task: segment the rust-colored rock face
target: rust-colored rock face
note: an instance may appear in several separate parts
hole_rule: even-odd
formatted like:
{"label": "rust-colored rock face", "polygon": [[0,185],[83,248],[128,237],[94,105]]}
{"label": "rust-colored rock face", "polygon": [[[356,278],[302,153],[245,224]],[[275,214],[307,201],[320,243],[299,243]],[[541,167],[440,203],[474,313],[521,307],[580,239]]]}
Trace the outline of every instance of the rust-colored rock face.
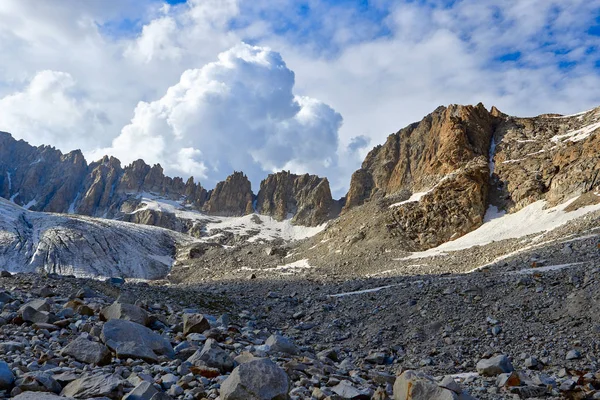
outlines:
{"label": "rust-colored rock face", "polygon": [[467,163],[465,167],[455,171],[437,185],[417,202],[410,202],[393,208],[387,228],[392,236],[401,239],[404,249],[415,251],[435,247],[450,240],[455,239],[477,228],[482,224],[487,208],[489,169],[486,157],[481,156]]}
{"label": "rust-colored rock face", "polygon": [[[586,194],[599,191],[600,179],[600,109],[571,116],[548,114],[530,118],[510,117],[493,107],[489,113],[481,104],[476,106],[458,106],[440,107],[420,122],[412,124],[389,137],[384,145],[375,147],[368,155],[359,170],[353,174],[344,212],[348,212],[364,203],[376,203],[364,209],[384,214],[389,235],[398,239],[399,246],[411,250],[423,250],[457,238],[480,226],[490,203],[511,213],[539,200],[545,200],[550,207],[584,194],[582,198],[570,205],[569,209],[599,202],[600,197]],[[390,210],[387,206],[410,197],[412,193],[428,191],[419,201],[402,202]],[[352,212],[350,218],[356,218],[356,213]]]}
{"label": "rust-colored rock face", "polygon": [[251,184],[246,175],[241,172],[235,172],[224,181],[217,184],[214,190],[210,191],[209,200],[203,205],[203,210],[210,214],[224,216],[241,216],[249,214],[253,212],[253,196],[251,188]]}
{"label": "rust-colored rock face", "polygon": [[464,106],[452,105],[448,107],[440,107],[420,122],[412,124],[389,137],[384,145],[375,147],[367,156],[360,169],[353,174],[347,198],[345,209],[359,205],[375,197],[381,197],[404,190],[417,191],[430,186],[447,174],[458,169],[476,157],[487,156],[494,127],[495,119],[482,104],[474,106]]}
{"label": "rust-colored rock face", "polygon": [[262,214],[271,216],[279,221],[292,217],[292,223],[309,226],[319,225],[330,219],[334,213],[334,202],[332,198],[328,180],[314,175],[297,175],[284,171],[269,176],[261,182],[261,187],[257,197],[257,211]]}
{"label": "rust-colored rock face", "polygon": [[505,116],[495,132],[495,138],[498,143],[494,157],[495,165],[492,187],[498,194],[498,203],[509,211],[516,211],[538,200],[546,200],[550,206],[557,205],[585,193],[595,190],[599,186],[600,156],[600,108],[589,112],[572,116],[543,115],[532,118],[521,118]]}

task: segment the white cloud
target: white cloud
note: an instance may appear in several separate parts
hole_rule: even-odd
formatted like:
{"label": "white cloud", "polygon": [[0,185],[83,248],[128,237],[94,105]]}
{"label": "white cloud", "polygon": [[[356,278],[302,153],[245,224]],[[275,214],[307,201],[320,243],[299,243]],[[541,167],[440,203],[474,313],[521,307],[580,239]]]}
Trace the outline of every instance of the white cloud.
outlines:
{"label": "white cloud", "polygon": [[75,81],[68,73],[53,71],[41,71],[34,77],[26,88],[22,91],[0,98],[0,130],[19,132],[19,137],[24,139],[35,145],[49,144],[63,148],[75,148],[97,144],[99,139],[105,134],[108,120],[105,114],[95,105],[78,95],[75,89]]}
{"label": "white cloud", "polygon": [[[10,107],[0,109],[1,126],[19,138],[52,144],[66,151],[80,146],[89,154],[100,154],[102,148],[129,149],[124,156],[145,158],[148,162],[168,162],[170,170],[201,177],[206,186],[226,177],[237,164],[252,176],[278,168],[327,174],[337,197],[344,194],[352,174],[372,145],[382,143],[389,134],[427,114],[441,104],[483,102],[515,115],[532,115],[545,112],[571,113],[600,105],[599,78],[596,67],[600,37],[585,34],[594,20],[600,0],[494,0],[486,2],[475,0],[408,2],[377,0],[367,2],[373,14],[359,8],[310,0],[301,2],[312,10],[308,14],[296,0],[194,0],[168,7],[159,0],[103,0],[47,2],[32,0],[1,0],[0,5],[0,99]],[[244,55],[241,48],[210,65],[217,55],[243,41],[271,47],[283,56],[290,69],[273,70],[274,60],[265,57],[265,65],[251,53]],[[56,104],[38,100],[44,96],[32,90],[32,78],[47,70],[64,72],[53,77],[57,84]],[[344,117],[335,149],[333,108]],[[497,57],[518,51],[522,55],[517,62],[499,63]],[[22,107],[26,98],[38,103],[37,107]],[[577,62],[567,70],[560,67],[559,62]],[[295,70],[297,82],[285,74]],[[275,89],[287,83],[285,91]],[[307,97],[319,99],[313,105]],[[254,176],[254,187],[261,180]]]}
{"label": "white cloud", "polygon": [[168,174],[191,174],[204,179],[205,184],[212,185],[234,170],[243,170],[256,185],[269,172],[287,169],[301,173],[307,172],[325,175],[329,172],[334,172],[337,165],[338,131],[342,121],[341,116],[330,107],[316,99],[296,96],[293,92],[295,79],[294,74],[286,65],[279,54],[267,48],[240,44],[218,56],[218,60],[199,69],[191,69],[184,72],[179,82],[168,89],[163,97],[153,102],[139,102],[131,121],[114,140],[111,147],[94,151],[89,154],[95,158],[105,153],[116,156],[126,163],[142,157],[149,163],[160,162]]}

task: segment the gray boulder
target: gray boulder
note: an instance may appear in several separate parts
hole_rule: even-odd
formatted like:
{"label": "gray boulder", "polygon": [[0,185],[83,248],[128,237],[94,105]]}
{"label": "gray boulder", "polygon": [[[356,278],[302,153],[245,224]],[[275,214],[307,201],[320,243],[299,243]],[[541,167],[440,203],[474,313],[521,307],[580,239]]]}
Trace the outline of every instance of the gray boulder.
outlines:
{"label": "gray boulder", "polygon": [[35,392],[25,392],[12,398],[15,400],[74,400],[73,398],[60,396],[51,393]]}
{"label": "gray boulder", "polygon": [[169,396],[155,388],[152,383],[147,381],[143,381],[136,386],[130,393],[123,397],[123,400],[147,400],[166,399],[170,399],[170,396]]}
{"label": "gray boulder", "polygon": [[476,369],[479,374],[485,376],[496,376],[503,373],[508,373],[514,371],[514,369],[509,359],[506,355],[500,355],[487,359],[483,359],[478,362],[476,366]]}
{"label": "gray boulder", "polygon": [[62,390],[61,395],[63,396],[86,399],[96,397],[107,397],[111,399],[121,399],[123,395],[123,381],[113,374],[99,374],[93,375],[87,374],[70,383]]}
{"label": "gray boulder", "polygon": [[109,364],[111,361],[111,354],[108,348],[104,345],[100,343],[94,342],[82,337],[78,337],[67,345],[61,352],[61,354],[70,356],[81,362],[90,364],[103,365]]}
{"label": "gray boulder", "polygon": [[277,366],[274,362],[269,359],[257,359],[243,364],[235,368],[228,378],[222,384],[220,390],[220,396],[221,400],[287,400],[290,387],[289,379],[284,370]]}
{"label": "gray boulder", "polygon": [[46,323],[51,324],[59,319],[52,314],[46,311],[41,311],[37,310],[32,307],[26,306],[22,311],[22,317],[24,321],[32,323]]}
{"label": "gray boulder", "polygon": [[25,308],[30,307],[38,311],[44,311],[49,312],[51,309],[51,303],[48,299],[42,298],[34,300],[33,300],[26,303],[20,307],[19,312],[20,313],[22,313]]}
{"label": "gray boulder", "polygon": [[126,303],[115,302],[109,306],[102,309],[100,315],[103,320],[109,321],[115,319],[130,321],[146,326],[149,320],[148,313],[141,308],[135,305]]}
{"label": "gray boulder", "polygon": [[344,380],[337,385],[331,388],[333,392],[343,399],[362,400],[367,400],[371,399],[373,392],[367,389],[362,389],[356,388],[350,381]]}
{"label": "gray boulder", "polygon": [[195,365],[202,366],[206,366],[219,369],[223,373],[231,371],[234,366],[234,362],[229,353],[221,348],[214,339],[208,339],[202,349],[195,352],[187,361]]}
{"label": "gray boulder", "polygon": [[440,387],[436,381],[431,377],[423,373],[415,371],[409,370],[398,376],[393,387],[394,400],[455,400],[459,399],[458,394],[444,387]]}
{"label": "gray boulder", "polygon": [[7,363],[3,361],[0,361],[0,390],[6,390],[11,388],[15,380],[15,377]]}
{"label": "gray boulder", "polygon": [[271,351],[293,355],[300,353],[298,348],[291,339],[285,337],[280,335],[272,335],[266,340],[265,344],[269,346]]}
{"label": "gray boulder", "polygon": [[29,372],[19,377],[15,382],[15,386],[24,391],[47,392],[59,393],[61,390],[60,384],[53,378],[50,372],[36,371],[34,372]]}
{"label": "gray boulder", "polygon": [[185,336],[191,333],[202,333],[211,328],[209,321],[201,314],[189,314],[187,313],[183,315],[183,332]]}
{"label": "gray boulder", "polygon": [[156,361],[158,355],[164,355],[171,358],[174,356],[174,351],[169,340],[142,325],[129,321],[118,319],[114,319],[105,323],[102,329],[101,336],[101,340],[112,350],[116,352],[118,357],[123,358],[136,358],[145,360]]}

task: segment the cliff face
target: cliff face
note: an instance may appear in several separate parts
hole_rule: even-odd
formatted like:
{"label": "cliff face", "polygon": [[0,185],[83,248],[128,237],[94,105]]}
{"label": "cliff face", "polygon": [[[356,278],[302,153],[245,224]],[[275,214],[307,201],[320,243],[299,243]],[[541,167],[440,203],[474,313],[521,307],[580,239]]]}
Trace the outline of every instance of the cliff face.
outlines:
{"label": "cliff face", "polygon": [[257,198],[257,211],[262,214],[271,216],[280,221],[293,216],[292,222],[296,224],[310,226],[320,225],[335,216],[334,203],[332,198],[328,180],[314,175],[297,175],[284,171],[269,175],[262,183]]}
{"label": "cliff face", "polygon": [[[384,145],[375,147],[368,155],[359,170],[353,174],[344,212],[350,214],[347,218],[357,218],[357,212],[348,212],[365,203],[371,203],[364,213],[378,213],[378,220],[385,223],[389,237],[396,238],[400,246],[407,250],[423,250],[457,238],[480,226],[490,204],[512,213],[538,200],[545,200],[550,207],[585,194],[571,205],[569,209],[600,202],[600,188],[600,118],[600,108],[571,116],[545,115],[529,118],[511,117],[493,108],[489,112],[480,104],[476,106],[458,106],[440,107],[420,122],[412,124],[389,137]],[[370,232],[362,232],[362,236],[368,236]]]}
{"label": "cliff face", "polygon": [[217,184],[214,190],[211,191],[208,200],[203,207],[203,211],[213,215],[230,216],[237,216],[249,214],[253,212],[253,196],[251,188],[251,184],[246,175],[241,172],[235,172],[224,181]]}
{"label": "cliff face", "polygon": [[582,194],[595,191],[600,183],[599,175],[600,167],[600,136],[596,133],[600,127],[600,108],[572,116],[544,115],[532,118],[522,118],[503,116],[503,121],[495,133],[497,144],[494,158],[495,166],[492,188],[498,192],[498,202],[509,211],[516,211],[538,200],[547,200],[550,205],[555,205]]}
{"label": "cliff face", "polygon": [[476,106],[466,106],[452,105],[448,107],[440,107],[424,118],[421,122],[412,124],[389,137],[384,145],[375,147],[367,156],[360,169],[353,174],[347,198],[345,210],[375,198],[379,198],[404,190],[417,192],[434,184],[445,175],[460,168],[473,159],[480,156],[487,156],[496,118],[480,103]]}
{"label": "cliff face", "polygon": [[195,184],[192,177],[185,184],[181,178],[172,178],[165,176],[161,165],[149,166],[140,159],[123,168],[118,159],[106,156],[101,160],[88,165],[80,151],[75,151],[65,154],[49,146],[34,147],[23,141],[17,141],[8,133],[0,132],[0,196],[10,200],[31,210],[64,213],[74,213],[92,216],[101,216],[111,218],[120,217],[123,213],[121,209],[125,203],[130,208],[135,208],[136,199],[142,193],[149,193],[175,200],[180,200],[200,209],[206,201],[209,193],[199,184]]}

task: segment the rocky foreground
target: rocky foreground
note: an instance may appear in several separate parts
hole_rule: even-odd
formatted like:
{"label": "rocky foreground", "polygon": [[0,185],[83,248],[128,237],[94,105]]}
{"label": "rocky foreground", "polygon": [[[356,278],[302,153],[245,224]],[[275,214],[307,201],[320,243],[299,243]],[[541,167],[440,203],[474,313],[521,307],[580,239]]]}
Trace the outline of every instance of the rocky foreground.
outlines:
{"label": "rocky foreground", "polygon": [[351,282],[279,281],[241,281],[188,287],[141,283],[126,283],[117,278],[104,282],[52,275],[2,274],[0,298],[0,397],[23,399],[93,398],[126,399],[209,399],[234,400],[277,399],[473,399],[553,398],[588,399],[600,398],[600,365],[595,355],[598,351],[600,268],[588,264],[571,268],[540,269],[537,273],[505,273],[495,270],[470,275],[413,277]]}

